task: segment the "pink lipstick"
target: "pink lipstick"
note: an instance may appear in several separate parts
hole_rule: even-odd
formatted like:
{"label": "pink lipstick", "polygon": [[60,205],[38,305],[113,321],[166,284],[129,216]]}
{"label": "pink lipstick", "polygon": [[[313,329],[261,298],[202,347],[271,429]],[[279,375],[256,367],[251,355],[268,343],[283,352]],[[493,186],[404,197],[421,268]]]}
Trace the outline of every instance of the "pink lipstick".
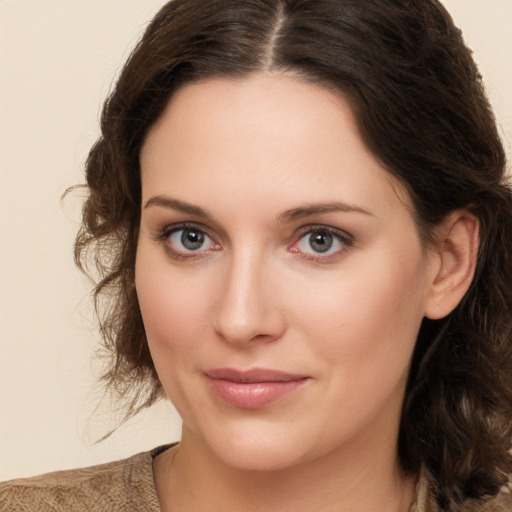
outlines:
{"label": "pink lipstick", "polygon": [[215,395],[227,404],[237,408],[254,409],[263,408],[291,394],[304,385],[309,378],[303,375],[291,374],[276,370],[257,368],[246,370],[239,370],[231,368],[219,368],[205,372],[210,388]]}

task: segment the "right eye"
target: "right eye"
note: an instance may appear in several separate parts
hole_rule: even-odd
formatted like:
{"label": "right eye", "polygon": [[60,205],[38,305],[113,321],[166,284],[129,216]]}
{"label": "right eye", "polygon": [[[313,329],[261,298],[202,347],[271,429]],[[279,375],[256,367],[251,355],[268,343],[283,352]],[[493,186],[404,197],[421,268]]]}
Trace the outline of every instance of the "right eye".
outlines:
{"label": "right eye", "polygon": [[215,250],[219,250],[220,246],[201,228],[192,226],[181,226],[166,229],[161,238],[164,239],[167,249],[173,256],[184,258],[198,256],[208,251]]}

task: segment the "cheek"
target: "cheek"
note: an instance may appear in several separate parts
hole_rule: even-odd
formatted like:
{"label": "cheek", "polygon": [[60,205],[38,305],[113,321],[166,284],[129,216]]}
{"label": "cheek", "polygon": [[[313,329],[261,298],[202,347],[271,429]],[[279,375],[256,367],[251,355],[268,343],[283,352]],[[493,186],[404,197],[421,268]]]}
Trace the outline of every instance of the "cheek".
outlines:
{"label": "cheek", "polygon": [[172,361],[176,361],[175,356],[179,356],[180,350],[190,344],[191,340],[198,342],[204,337],[206,311],[208,307],[207,301],[208,291],[204,289],[201,279],[191,274],[180,272],[173,272],[168,262],[160,258],[155,258],[152,253],[141,248],[137,256],[136,273],[136,289],[150,349],[157,367],[169,364],[171,360],[168,356],[173,356]]}
{"label": "cheek", "polygon": [[359,381],[388,378],[394,380],[406,373],[423,316],[424,290],[424,267],[421,253],[417,255],[408,258],[386,257],[382,255],[375,261],[368,260],[341,273],[336,279],[332,279],[317,288],[317,292],[307,297],[301,307],[311,321],[302,324],[304,329],[308,329],[309,337],[316,337],[320,342],[311,345],[316,355],[327,361],[348,380]]}
{"label": "cheek", "polygon": [[145,259],[145,253],[142,249],[137,255],[136,276],[136,288],[150,351],[156,370],[167,396],[185,419],[190,406],[186,396],[196,393],[198,369],[199,362],[194,357],[198,347],[205,347],[205,312],[208,307],[205,300],[206,294],[199,284],[191,281],[192,277],[171,271],[167,261],[160,262],[151,255]]}

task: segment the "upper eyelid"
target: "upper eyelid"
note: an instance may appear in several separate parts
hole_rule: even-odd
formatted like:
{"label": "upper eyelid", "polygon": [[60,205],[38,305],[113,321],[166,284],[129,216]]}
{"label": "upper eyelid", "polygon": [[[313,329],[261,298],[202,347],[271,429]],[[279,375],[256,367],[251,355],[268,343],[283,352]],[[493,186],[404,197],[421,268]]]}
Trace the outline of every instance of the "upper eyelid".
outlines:
{"label": "upper eyelid", "polygon": [[158,222],[158,225],[155,225],[154,231],[160,234],[156,236],[163,236],[173,231],[185,228],[194,228],[202,231],[213,239],[218,243],[222,240],[227,240],[227,233],[222,227],[215,222],[208,221],[208,225],[200,220],[194,220],[192,219],[188,220],[182,219],[184,220],[172,220],[165,222]]}
{"label": "upper eyelid", "polygon": [[325,231],[331,234],[339,236],[341,238],[347,239],[353,241],[354,237],[350,233],[345,230],[331,226],[327,225],[319,224],[312,224],[314,225],[309,225],[299,228],[296,232],[301,236],[311,232],[318,231]]}
{"label": "upper eyelid", "polygon": [[173,233],[185,229],[196,229],[199,231],[201,231],[209,237],[213,239],[212,230],[200,223],[194,222],[181,222],[169,224],[163,227],[160,231],[163,236],[168,236]]}
{"label": "upper eyelid", "polygon": [[[200,222],[188,221],[183,222],[179,222],[167,224],[158,230],[160,234],[167,236],[171,233],[182,229],[191,228],[200,230],[212,238],[222,238],[217,236],[214,230]],[[346,230],[325,224],[306,224],[294,230],[294,236],[300,235],[301,236],[309,232],[317,230],[323,230],[344,238],[353,239],[353,235]]]}

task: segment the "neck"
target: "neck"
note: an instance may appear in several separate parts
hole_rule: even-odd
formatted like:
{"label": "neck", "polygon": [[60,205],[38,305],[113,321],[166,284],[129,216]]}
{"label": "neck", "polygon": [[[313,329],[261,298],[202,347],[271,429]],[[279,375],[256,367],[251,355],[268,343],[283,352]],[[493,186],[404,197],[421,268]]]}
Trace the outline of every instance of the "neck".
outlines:
{"label": "neck", "polygon": [[[315,510],[327,512],[408,512],[414,499],[415,489],[415,479],[405,475],[399,470],[394,449],[386,451],[381,443],[378,447],[364,439],[318,458],[284,469],[268,471],[245,470],[229,466],[202,446],[193,433],[185,431],[180,444],[157,457],[154,464],[155,480],[162,511],[183,512],[193,510],[208,512],[254,511],[271,510],[278,512],[290,512],[298,510]],[[384,443],[394,448],[397,444]]]}

